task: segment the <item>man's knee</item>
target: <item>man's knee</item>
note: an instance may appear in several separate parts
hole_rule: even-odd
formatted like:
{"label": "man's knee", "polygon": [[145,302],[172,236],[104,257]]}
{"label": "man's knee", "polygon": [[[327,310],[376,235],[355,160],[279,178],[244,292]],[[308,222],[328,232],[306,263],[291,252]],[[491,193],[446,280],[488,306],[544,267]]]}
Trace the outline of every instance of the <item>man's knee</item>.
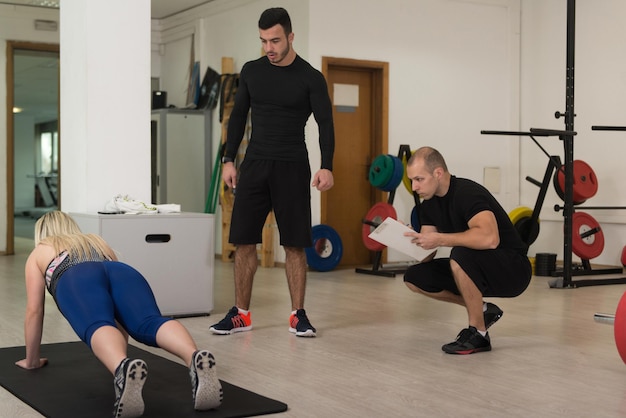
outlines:
{"label": "man's knee", "polygon": [[255,258],[256,256],[256,245],[244,244],[246,245],[237,245],[236,250],[235,252],[236,256],[247,257],[254,253]]}
{"label": "man's knee", "polygon": [[413,292],[418,293],[424,293],[421,289],[412,283],[405,280],[404,282],[407,287]]}

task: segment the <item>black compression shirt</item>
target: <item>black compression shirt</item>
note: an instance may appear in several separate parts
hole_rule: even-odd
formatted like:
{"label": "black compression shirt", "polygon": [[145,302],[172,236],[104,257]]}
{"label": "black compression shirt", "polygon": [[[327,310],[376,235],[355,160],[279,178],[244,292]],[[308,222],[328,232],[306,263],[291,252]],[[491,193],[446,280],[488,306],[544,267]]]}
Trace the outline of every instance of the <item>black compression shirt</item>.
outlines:
{"label": "black compression shirt", "polygon": [[290,161],[309,161],[305,141],[305,124],[312,113],[319,127],[319,140],[321,152],[321,168],[332,170],[332,162],[334,150],[334,131],[332,115],[332,107],[328,93],[326,81],[321,73],[297,55],[294,62],[287,66],[277,66],[270,63],[266,56],[245,64],[241,71],[235,102],[228,125],[226,149],[224,155],[234,159],[244,134],[248,111],[251,107],[252,132],[245,158]]}
{"label": "black compression shirt", "polygon": [[422,225],[434,225],[439,232],[446,233],[462,232],[469,229],[468,222],[475,215],[482,211],[488,210],[494,213],[498,226],[500,241],[498,248],[509,248],[524,254],[527,249],[518,234],[505,211],[489,191],[479,184],[471,180],[451,176],[450,186],[446,195],[442,197],[435,196],[423,202],[420,207],[420,221]]}

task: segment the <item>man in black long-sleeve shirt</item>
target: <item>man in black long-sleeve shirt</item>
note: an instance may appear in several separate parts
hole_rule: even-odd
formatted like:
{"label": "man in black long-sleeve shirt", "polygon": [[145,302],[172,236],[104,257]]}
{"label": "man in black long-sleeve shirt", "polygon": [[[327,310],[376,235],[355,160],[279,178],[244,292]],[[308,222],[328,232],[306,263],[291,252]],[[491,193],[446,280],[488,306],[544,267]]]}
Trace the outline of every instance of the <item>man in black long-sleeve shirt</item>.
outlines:
{"label": "man in black long-sleeve shirt", "polygon": [[[285,267],[292,307],[289,323],[289,331],[303,337],[316,337],[316,330],[308,320],[304,307],[306,280],[306,260],[304,248],[312,246],[310,185],[321,191],[329,190],[333,186],[332,163],[334,148],[334,132],[331,104],[325,79],[321,73],[296,54],[292,46],[294,36],[289,15],[284,8],[273,8],[265,10],[259,20],[259,34],[266,56],[247,63],[242,67],[234,106],[230,116],[223,160],[223,178],[226,185],[236,191],[230,231],[230,242],[236,245],[234,270],[236,301],[224,319],[209,328],[215,335],[251,330],[250,304],[253,279],[258,265],[256,247],[262,240],[262,229],[268,214],[273,208],[280,233],[280,242],[286,253]],[[312,179],[305,139],[305,126],[312,113],[318,125],[321,154],[321,168],[314,174]],[[252,132],[238,180],[234,160],[243,137],[248,113],[251,108]]]}

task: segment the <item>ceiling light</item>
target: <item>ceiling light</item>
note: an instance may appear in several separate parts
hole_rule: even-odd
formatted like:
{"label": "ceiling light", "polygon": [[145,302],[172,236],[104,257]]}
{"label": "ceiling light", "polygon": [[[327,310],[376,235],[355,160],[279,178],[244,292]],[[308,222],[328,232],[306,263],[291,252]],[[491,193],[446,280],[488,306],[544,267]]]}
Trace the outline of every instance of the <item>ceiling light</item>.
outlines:
{"label": "ceiling light", "polygon": [[21,113],[23,110],[23,108],[15,107],[13,107],[13,113]]}
{"label": "ceiling light", "polygon": [[59,8],[59,1],[41,0],[33,0],[29,2],[31,5],[43,7],[58,8]]}

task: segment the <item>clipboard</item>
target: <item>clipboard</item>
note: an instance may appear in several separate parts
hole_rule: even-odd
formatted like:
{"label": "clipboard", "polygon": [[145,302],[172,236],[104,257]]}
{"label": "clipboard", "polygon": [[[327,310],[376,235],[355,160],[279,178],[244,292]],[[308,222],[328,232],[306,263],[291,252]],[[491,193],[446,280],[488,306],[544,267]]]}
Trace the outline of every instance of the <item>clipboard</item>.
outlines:
{"label": "clipboard", "polygon": [[410,256],[420,262],[438,250],[437,248],[427,250],[411,242],[412,237],[404,236],[404,232],[415,232],[413,229],[388,216],[384,221],[369,234],[368,237],[398,251]]}

